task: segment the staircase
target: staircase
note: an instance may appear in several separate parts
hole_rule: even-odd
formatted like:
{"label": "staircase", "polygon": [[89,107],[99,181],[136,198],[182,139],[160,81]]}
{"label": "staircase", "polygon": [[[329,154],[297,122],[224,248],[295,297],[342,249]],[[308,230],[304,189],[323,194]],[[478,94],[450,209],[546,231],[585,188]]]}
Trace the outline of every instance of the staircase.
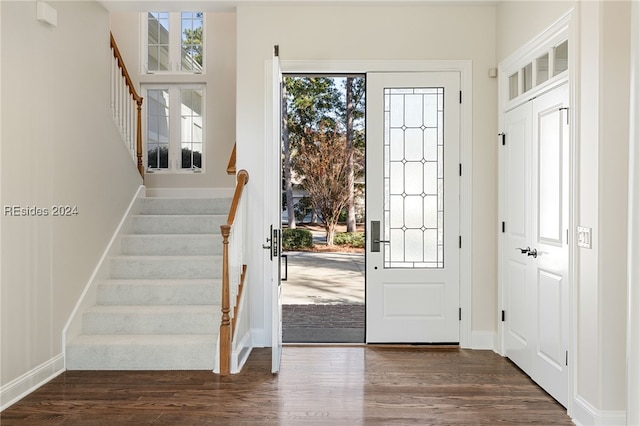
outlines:
{"label": "staircase", "polygon": [[231,199],[223,198],[212,199],[160,198],[143,198],[140,214],[132,217],[129,233],[121,237],[121,254],[109,259],[109,278],[97,284],[96,305],[82,312],[82,333],[66,344],[66,368],[71,370],[187,370],[214,369],[217,356],[216,349],[221,316],[222,239],[219,226],[226,222]]}

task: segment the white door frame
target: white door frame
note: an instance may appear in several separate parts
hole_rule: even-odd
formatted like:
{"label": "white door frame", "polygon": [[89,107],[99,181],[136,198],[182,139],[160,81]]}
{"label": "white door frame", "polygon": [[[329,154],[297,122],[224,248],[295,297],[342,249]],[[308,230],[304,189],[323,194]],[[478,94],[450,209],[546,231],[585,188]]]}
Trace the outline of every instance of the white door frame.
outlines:
{"label": "white door frame", "polygon": [[[569,88],[569,109],[568,113],[570,122],[569,153],[569,262],[568,269],[569,291],[569,313],[568,396],[567,413],[572,417],[575,396],[577,372],[576,366],[577,334],[577,306],[575,233],[577,205],[577,145],[577,96],[576,92],[578,62],[578,29],[574,19],[574,11],[572,8],[548,28],[529,42],[521,47],[499,64],[498,80],[498,124],[499,132],[503,131],[505,124],[505,112],[535,97],[568,82]],[[509,100],[509,77],[534,59],[544,54],[550,47],[564,40],[569,40],[569,49],[568,72],[552,78],[513,100]],[[504,252],[502,233],[498,240],[498,312],[504,311],[506,304],[506,287],[503,282],[504,278],[502,261]],[[505,216],[506,206],[505,200],[504,151],[498,148],[499,156],[498,169],[499,199],[498,214],[500,223]],[[501,355],[505,356],[504,335],[505,331],[504,322],[498,317],[498,333],[496,348]],[[498,138],[499,145],[502,138]]]}
{"label": "white door frame", "polygon": [[[461,125],[460,134],[460,157],[463,169],[460,185],[460,233],[462,237],[462,247],[460,255],[460,304],[462,311],[460,330],[460,348],[473,348],[472,329],[472,222],[473,214],[472,191],[472,106],[473,102],[472,83],[472,60],[323,60],[280,60],[283,73],[365,74],[369,72],[408,72],[431,71],[452,71],[460,73],[463,96],[460,121]],[[267,73],[265,80],[267,99],[265,99],[265,116],[269,122],[272,114],[271,108],[271,60],[264,66]],[[269,161],[265,163],[264,176],[265,182],[274,172],[274,167],[281,167],[277,163]],[[265,319],[269,318],[267,324],[271,324],[271,298],[265,298]],[[271,282],[270,269],[265,268],[264,282]],[[265,127],[266,133],[270,134],[271,124],[267,122]],[[268,153],[273,148],[266,145],[265,149]],[[269,224],[265,223],[265,229],[269,230]],[[478,349],[487,349],[485,346]],[[273,143],[269,139],[267,143]]]}

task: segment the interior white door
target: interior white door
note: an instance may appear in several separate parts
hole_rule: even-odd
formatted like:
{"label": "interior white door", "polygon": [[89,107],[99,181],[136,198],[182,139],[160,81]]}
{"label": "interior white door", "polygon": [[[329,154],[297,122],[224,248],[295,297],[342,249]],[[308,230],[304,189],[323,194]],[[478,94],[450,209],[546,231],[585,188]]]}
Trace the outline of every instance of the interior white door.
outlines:
{"label": "interior white door", "polygon": [[272,134],[273,140],[271,146],[270,158],[271,164],[276,165],[272,174],[266,193],[271,194],[271,201],[274,205],[271,211],[272,215],[269,239],[267,246],[270,250],[272,286],[272,373],[277,373],[280,369],[282,350],[282,293],[280,264],[281,244],[280,240],[281,216],[281,173],[280,158],[281,154],[282,92],[283,79],[279,57],[278,46],[274,46],[274,52],[272,72]]}
{"label": "interior white door", "polygon": [[519,367],[530,375],[530,340],[532,333],[529,320],[533,314],[527,280],[531,259],[528,255],[532,243],[531,236],[532,207],[531,203],[532,113],[532,103],[528,102],[506,113],[505,119],[504,174],[504,189],[506,193],[505,214],[505,246],[503,264],[503,278],[506,294],[506,301],[504,333],[504,344],[507,357],[514,361]]}
{"label": "interior white door", "polygon": [[532,371],[534,380],[565,407],[568,401],[569,292],[568,273],[569,252],[568,237],[569,209],[569,166],[568,84],[558,88],[534,100],[532,190],[533,199],[532,226],[533,273],[531,278],[537,302],[533,332],[536,337],[536,344],[532,359]]}
{"label": "interior white door", "polygon": [[460,74],[455,72],[425,72],[421,73],[367,73],[367,118],[366,202],[367,222],[366,282],[366,341],[370,343],[383,342],[410,343],[459,343],[459,323],[459,208]]}
{"label": "interior white door", "polygon": [[568,89],[566,83],[505,114],[505,130],[506,140],[504,160],[505,220],[504,250],[502,271],[506,302],[504,335],[506,355],[559,402],[566,406],[568,398],[568,370],[567,365],[569,304],[568,291],[568,261],[569,257],[568,236],[568,149],[569,135],[567,118]]}

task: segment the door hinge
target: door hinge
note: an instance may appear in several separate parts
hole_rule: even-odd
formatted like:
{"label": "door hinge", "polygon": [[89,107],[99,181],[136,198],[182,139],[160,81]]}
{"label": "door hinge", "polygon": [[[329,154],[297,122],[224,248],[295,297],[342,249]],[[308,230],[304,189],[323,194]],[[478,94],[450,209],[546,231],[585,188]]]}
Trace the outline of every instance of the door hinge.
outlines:
{"label": "door hinge", "polygon": [[459,176],[462,176],[462,165],[463,164],[459,163]]}
{"label": "door hinge", "polygon": [[505,233],[506,231],[506,224],[503,220],[502,225],[502,233]]}
{"label": "door hinge", "polygon": [[462,248],[462,236],[459,236],[459,248]]}
{"label": "door hinge", "polygon": [[501,321],[504,322],[505,322],[505,310],[502,310],[501,313]]}
{"label": "door hinge", "polygon": [[506,134],[504,133],[499,133],[498,136],[501,137],[501,142],[503,146],[506,145]]}
{"label": "door hinge", "polygon": [[463,94],[462,96],[462,91],[459,91],[459,103],[462,104],[462,100]]}
{"label": "door hinge", "polygon": [[459,311],[459,321],[463,320],[462,319],[462,309],[460,306]]}
{"label": "door hinge", "polygon": [[568,351],[566,351],[565,354],[566,354],[565,357],[565,365],[568,366]]}
{"label": "door hinge", "polygon": [[275,45],[273,46],[274,52],[274,57],[279,57],[279,45]]}

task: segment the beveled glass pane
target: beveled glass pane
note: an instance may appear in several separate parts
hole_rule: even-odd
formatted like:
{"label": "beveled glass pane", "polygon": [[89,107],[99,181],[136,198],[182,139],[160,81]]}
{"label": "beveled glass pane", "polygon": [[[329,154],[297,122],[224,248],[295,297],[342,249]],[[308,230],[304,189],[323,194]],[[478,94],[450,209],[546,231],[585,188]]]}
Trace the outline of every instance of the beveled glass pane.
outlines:
{"label": "beveled glass pane", "polygon": [[390,98],[390,127],[395,128],[401,128],[404,124],[404,95],[392,95]]}
{"label": "beveled glass pane", "polygon": [[437,142],[438,130],[434,128],[427,128],[424,132],[424,147],[425,157],[424,155],[426,161],[438,161],[438,149]]}
{"label": "beveled glass pane", "polygon": [[405,132],[405,141],[404,145],[405,149],[405,159],[408,161],[421,161],[423,158],[423,131],[420,129],[406,129]]}
{"label": "beveled glass pane", "polygon": [[410,229],[405,231],[405,261],[412,262],[418,262],[423,260],[423,232],[420,230],[414,230]]}
{"label": "beveled glass pane", "polygon": [[404,193],[404,182],[403,184],[404,176],[404,165],[399,162],[390,163],[390,194],[394,195],[398,195]]}
{"label": "beveled glass pane", "polygon": [[419,162],[407,162],[404,167],[405,173],[404,193],[418,195],[423,192],[423,164]]}
{"label": "beveled glass pane", "polygon": [[390,161],[401,161],[404,157],[404,133],[402,129],[390,129]]}
{"label": "beveled glass pane", "polygon": [[438,178],[437,174],[438,164],[431,162],[424,164],[424,191],[426,194],[433,195],[437,194],[437,190]]}
{"label": "beveled glass pane", "polygon": [[397,195],[390,197],[390,219],[389,223],[391,228],[401,228],[404,224],[404,197]]}
{"label": "beveled glass pane", "polygon": [[404,232],[400,229],[392,229],[390,235],[391,240],[393,244],[384,244],[384,246],[389,247],[390,253],[390,261],[394,262],[395,261],[404,261],[404,251],[405,246],[404,237]]}
{"label": "beveled glass pane", "polygon": [[438,229],[438,201],[437,196],[433,196],[425,196],[423,200],[424,208],[424,226],[427,228],[431,228]]}
{"label": "beveled glass pane", "polygon": [[404,225],[408,228],[413,228],[418,229],[423,226],[423,219],[425,215],[423,213],[423,200],[422,196],[409,196],[405,197],[405,202],[404,206],[405,214],[405,221]]}
{"label": "beveled glass pane", "polygon": [[438,260],[437,255],[438,244],[437,243],[437,231],[429,229],[424,231],[424,244],[423,248],[424,252],[424,260],[429,262],[433,262]]}
{"label": "beveled glass pane", "polygon": [[423,122],[422,105],[422,101],[423,95],[405,95],[405,105],[404,109],[405,113],[405,120],[404,125],[408,127],[418,127],[422,126]]}
{"label": "beveled glass pane", "polygon": [[437,127],[438,125],[437,119],[438,103],[438,96],[435,94],[431,95],[425,95],[423,99],[424,105],[424,125],[427,127]]}

